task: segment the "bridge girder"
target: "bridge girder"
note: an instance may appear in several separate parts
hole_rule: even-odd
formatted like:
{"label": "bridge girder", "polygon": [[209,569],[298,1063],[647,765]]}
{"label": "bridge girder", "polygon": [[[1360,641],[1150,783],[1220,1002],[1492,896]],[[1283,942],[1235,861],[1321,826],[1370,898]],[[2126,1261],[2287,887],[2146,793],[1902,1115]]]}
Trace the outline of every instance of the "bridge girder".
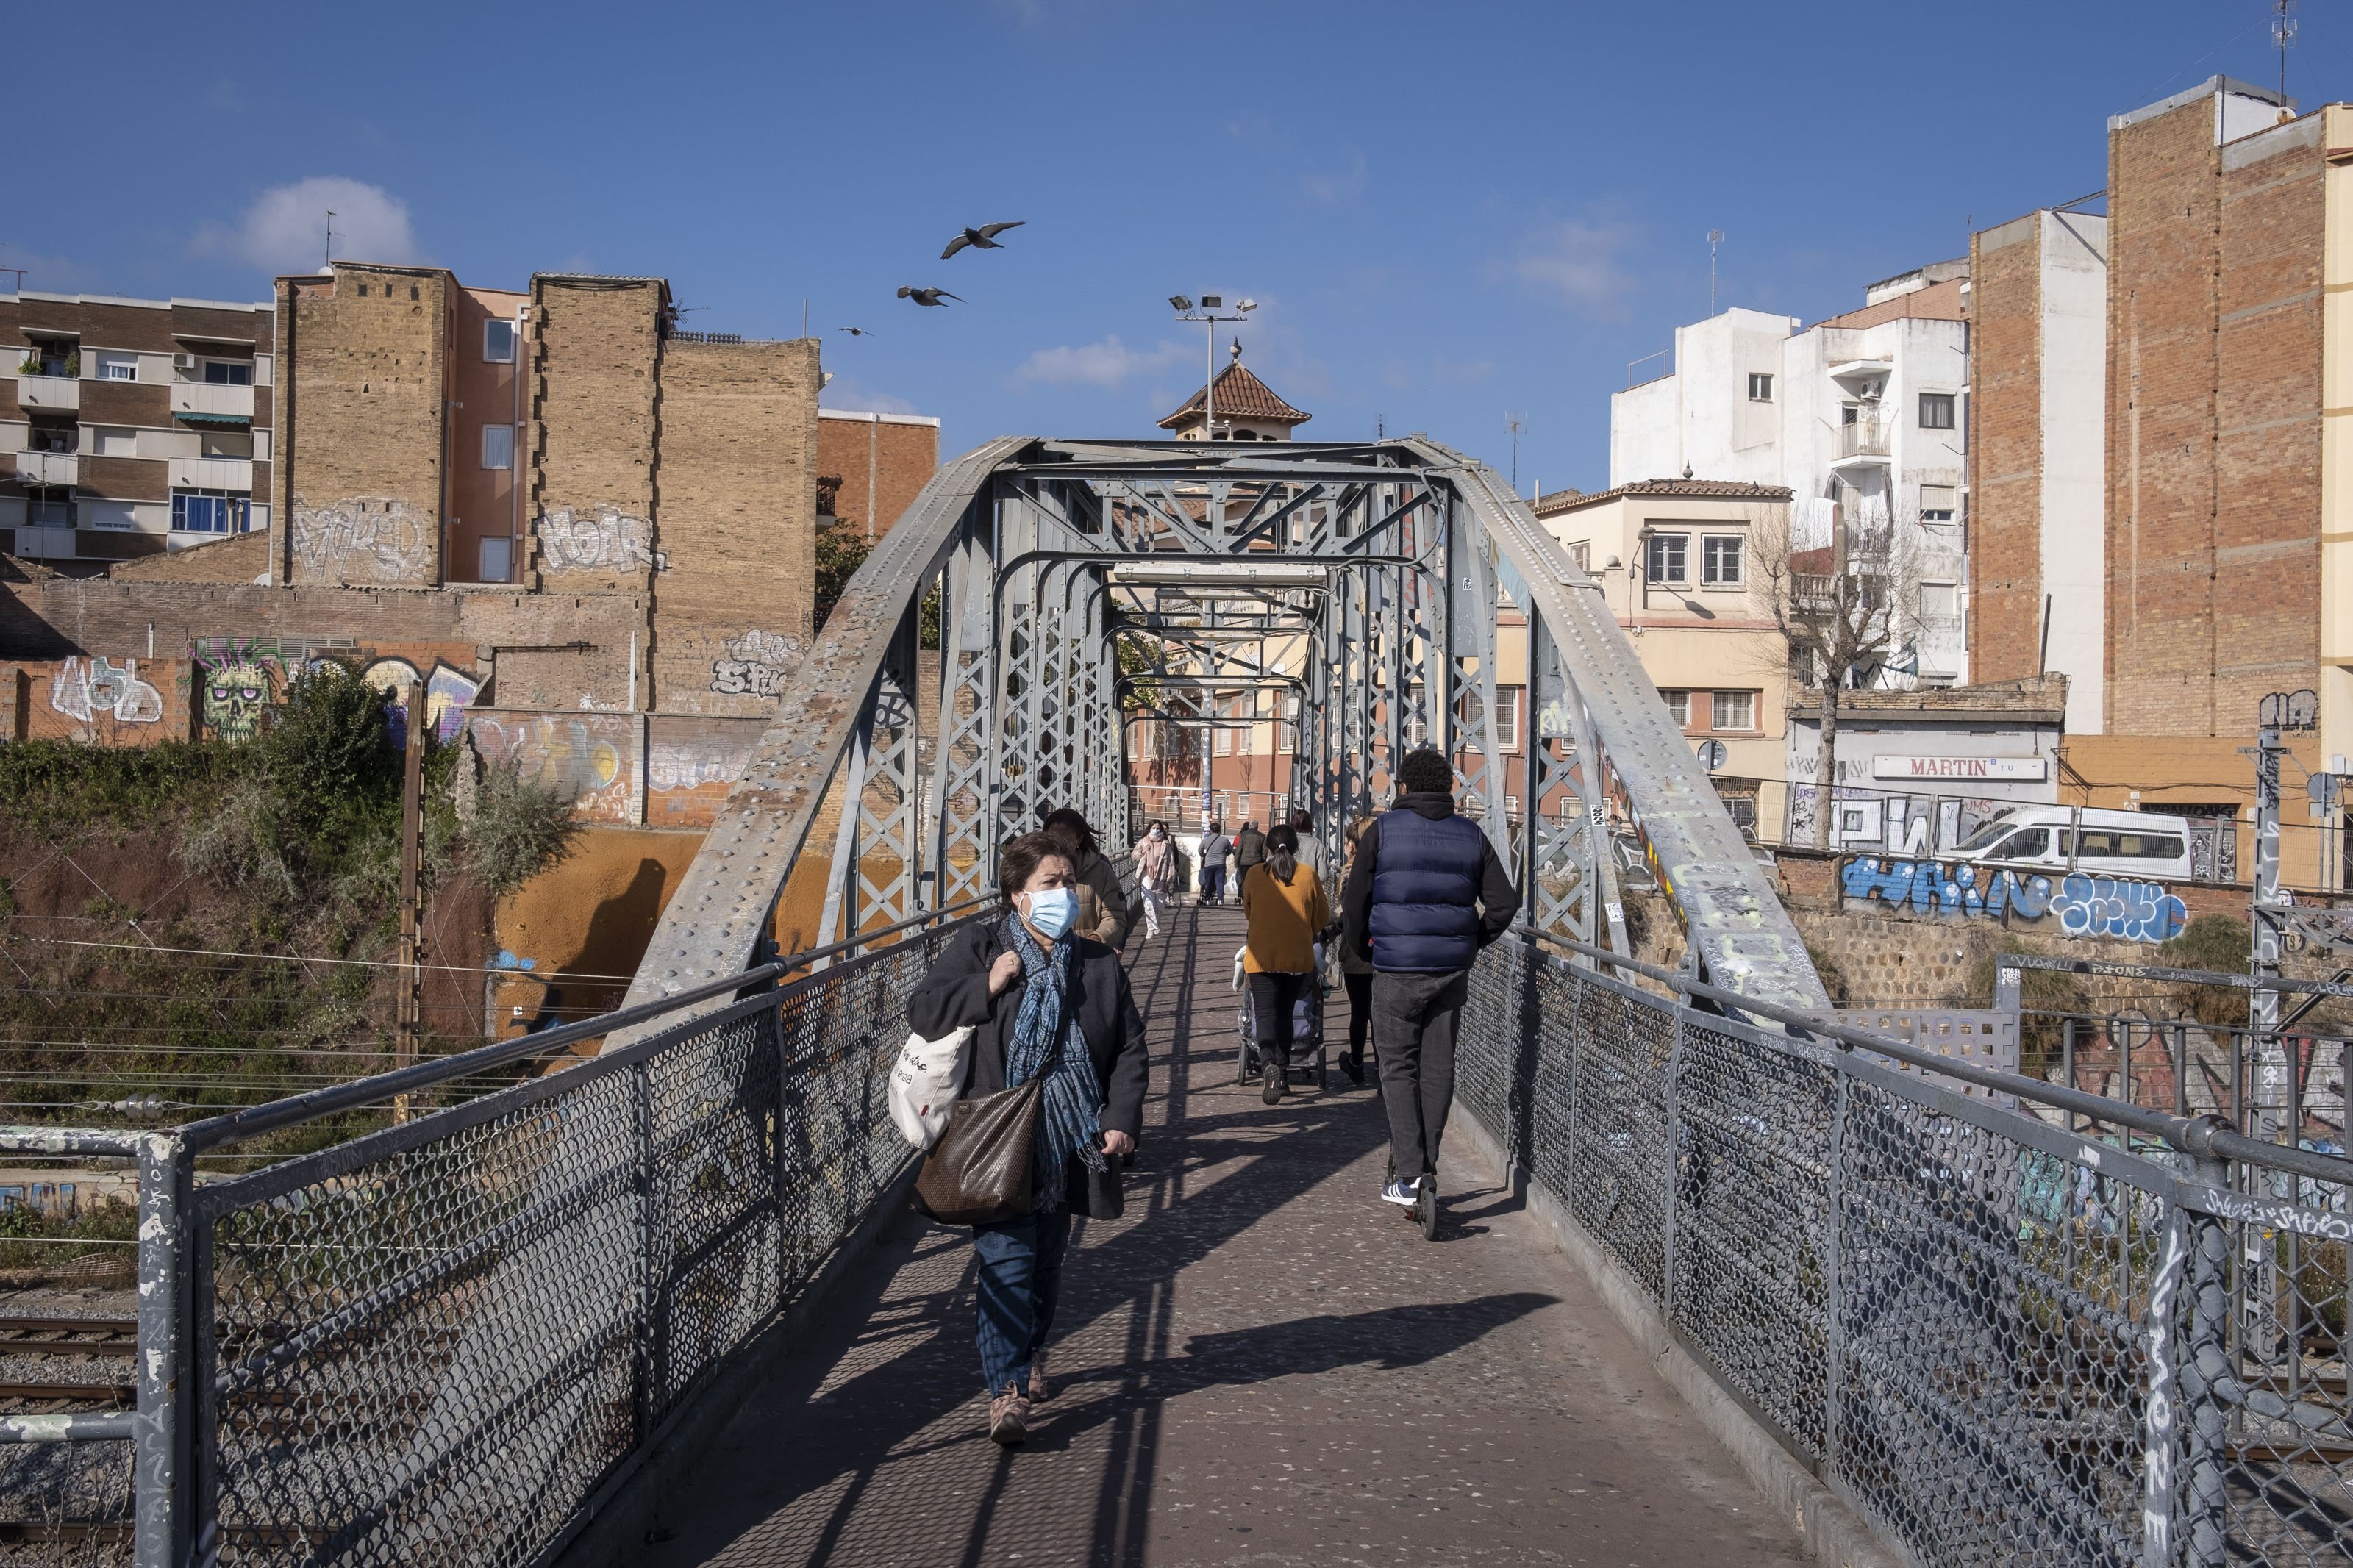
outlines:
{"label": "bridge girder", "polygon": [[[1381,803],[1402,751],[1426,741],[1457,758],[1458,787],[1525,889],[1526,919],[1568,936],[1623,949],[1626,937],[1602,816],[1609,798],[1632,820],[1687,931],[1697,967],[1716,984],[1786,1005],[1829,1005],[1804,947],[1599,591],[1492,469],[1425,437],[1356,445],[1092,442],[1011,437],[945,463],[847,587],[659,926],[628,997],[646,1001],[773,957],[778,900],[823,879],[816,945],[983,898],[993,885],[996,846],[1056,805],[1076,805],[1114,849],[1128,842],[1125,703],[1161,676],[1264,689],[1274,675],[1300,687],[1291,793],[1329,827]],[[1500,600],[1528,621],[1527,809],[1511,821],[1494,712]],[[1122,641],[1166,638],[1131,678],[1121,670]],[[1310,582],[1303,587],[1252,581],[1271,566]],[[1150,566],[1132,586],[1113,572]]]}

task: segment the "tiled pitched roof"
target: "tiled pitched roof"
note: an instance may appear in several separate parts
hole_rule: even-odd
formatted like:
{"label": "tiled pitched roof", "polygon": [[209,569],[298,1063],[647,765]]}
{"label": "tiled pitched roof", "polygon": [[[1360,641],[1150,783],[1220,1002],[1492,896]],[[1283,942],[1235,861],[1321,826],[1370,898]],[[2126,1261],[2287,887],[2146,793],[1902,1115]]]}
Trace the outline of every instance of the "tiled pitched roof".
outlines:
{"label": "tiled pitched roof", "polygon": [[1793,493],[1788,487],[1757,485],[1752,482],[1676,479],[1655,479],[1635,482],[1587,495],[1568,490],[1541,497],[1533,507],[1538,517],[1555,515],[1625,497],[1652,496],[1696,499],[1748,500],[1788,501]]}
{"label": "tiled pitched roof", "polygon": [[[1308,422],[1312,416],[1289,405],[1244,366],[1235,362],[1219,374],[1213,384],[1216,410],[1235,418],[1298,424]],[[1201,416],[1205,395],[1198,391],[1186,404],[1156,424],[1162,428],[1171,428]]]}

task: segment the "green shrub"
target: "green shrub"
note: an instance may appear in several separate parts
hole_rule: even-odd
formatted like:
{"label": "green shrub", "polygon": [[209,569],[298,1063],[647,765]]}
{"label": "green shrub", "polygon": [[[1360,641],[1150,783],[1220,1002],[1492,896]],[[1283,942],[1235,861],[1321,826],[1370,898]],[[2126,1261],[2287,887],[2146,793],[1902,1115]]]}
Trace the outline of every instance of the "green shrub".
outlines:
{"label": "green shrub", "polygon": [[493,898],[503,897],[569,854],[581,830],[571,811],[571,804],[552,788],[522,778],[512,763],[487,767],[477,797],[475,820],[465,829],[465,858],[468,868]]}
{"label": "green shrub", "polygon": [[[2210,914],[2192,919],[2179,936],[2160,945],[2157,962],[2165,966],[2242,975],[2249,972],[2252,952],[2252,930],[2248,921],[2230,915]],[[2214,1026],[2244,1026],[2249,1021],[2249,993],[2242,988],[2215,985],[2181,984],[2171,988],[2178,1005],[2196,1021]]]}

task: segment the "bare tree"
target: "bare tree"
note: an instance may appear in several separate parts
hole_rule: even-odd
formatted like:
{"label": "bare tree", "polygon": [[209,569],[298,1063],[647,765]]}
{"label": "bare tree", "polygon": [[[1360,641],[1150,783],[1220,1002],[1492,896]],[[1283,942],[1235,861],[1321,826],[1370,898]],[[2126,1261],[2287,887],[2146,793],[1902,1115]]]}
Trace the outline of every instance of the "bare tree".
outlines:
{"label": "bare tree", "polygon": [[1907,647],[1917,649],[1919,594],[1930,551],[1916,521],[1884,515],[1834,521],[1828,545],[1799,551],[1786,521],[1761,521],[1751,528],[1752,595],[1787,642],[1788,678],[1807,693],[1817,712],[1820,731],[1813,834],[1816,847],[1828,847],[1836,780],[1835,762],[1840,692],[1873,685]]}

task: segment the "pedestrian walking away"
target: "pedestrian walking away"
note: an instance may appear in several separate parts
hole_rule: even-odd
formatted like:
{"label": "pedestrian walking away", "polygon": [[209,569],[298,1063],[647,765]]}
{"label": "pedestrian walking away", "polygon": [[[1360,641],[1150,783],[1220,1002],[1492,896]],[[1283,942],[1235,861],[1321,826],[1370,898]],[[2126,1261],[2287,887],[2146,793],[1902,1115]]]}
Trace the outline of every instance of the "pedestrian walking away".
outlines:
{"label": "pedestrian walking away", "polygon": [[1238,897],[1240,883],[1251,868],[1263,862],[1267,853],[1267,837],[1252,821],[1245,820],[1234,841],[1235,876]]}
{"label": "pedestrian walking away", "polygon": [[1212,821],[1199,841],[1199,890],[1201,902],[1206,905],[1223,904],[1227,859],[1231,852],[1231,842],[1223,832],[1221,824]]}
{"label": "pedestrian walking away", "polygon": [[1077,871],[1059,840],[1042,832],[1016,838],[999,852],[1000,913],[967,926],[933,964],[907,1004],[909,1026],[929,1040],[973,1026],[962,1094],[977,1097],[1038,1079],[1044,1084],[1032,1158],[1036,1195],[1033,1213],[973,1228],[976,1254],[976,1331],[993,1439],[1009,1447],[1025,1440],[1035,1405],[1050,1396],[1043,1352],[1055,1319],[1071,1217],[1117,1218],[1122,1211],[1120,1166],[1138,1140],[1148,1075],[1145,1030],[1124,966],[1113,949],[1075,931]]}
{"label": "pedestrian walking away", "polygon": [[1303,807],[1293,809],[1288,820],[1298,842],[1297,857],[1300,863],[1314,869],[1325,879],[1327,888],[1332,885],[1334,878],[1333,868],[1325,862],[1322,842],[1314,835],[1312,814]]}
{"label": "pedestrian walking away", "polygon": [[1427,1234],[1435,1235],[1439,1145],[1452,1099],[1456,1029],[1472,965],[1479,952],[1508,930],[1518,910],[1519,896],[1492,844],[1477,826],[1455,812],[1451,763],[1435,749],[1419,748],[1400,761],[1396,803],[1361,837],[1344,891],[1344,942],[1371,963],[1373,1032],[1391,1140],[1393,1172],[1381,1197],[1415,1212]]}
{"label": "pedestrian walking away", "polygon": [[1164,821],[1155,821],[1135,847],[1134,854],[1147,940],[1158,936],[1169,897],[1176,883],[1176,852]]}
{"label": "pedestrian walking away", "polygon": [[1048,813],[1041,825],[1043,831],[1055,839],[1072,862],[1078,879],[1072,890],[1079,901],[1077,931],[1117,951],[1124,950],[1134,915],[1114,869],[1102,853],[1090,824],[1073,808],[1062,807]]}
{"label": "pedestrian walking away", "polygon": [[[1340,1061],[1344,1071],[1360,1088],[1364,1082],[1366,1049],[1371,1036],[1373,967],[1369,957],[1356,952],[1353,944],[1344,939],[1338,945],[1338,963],[1349,1005],[1350,1016],[1348,1046]],[[1341,879],[1345,888],[1348,870],[1353,869],[1360,841],[1377,819],[1369,816],[1357,817],[1346,829],[1344,839],[1345,865]]]}
{"label": "pedestrian walking away", "polygon": [[1296,835],[1287,825],[1268,835],[1268,858],[1241,873],[1240,897],[1248,925],[1244,966],[1249,976],[1261,1075],[1263,1103],[1277,1104],[1287,1091],[1286,1075],[1293,1039],[1294,1009],[1316,979],[1315,940],[1332,918],[1329,901],[1315,869],[1298,862]]}

